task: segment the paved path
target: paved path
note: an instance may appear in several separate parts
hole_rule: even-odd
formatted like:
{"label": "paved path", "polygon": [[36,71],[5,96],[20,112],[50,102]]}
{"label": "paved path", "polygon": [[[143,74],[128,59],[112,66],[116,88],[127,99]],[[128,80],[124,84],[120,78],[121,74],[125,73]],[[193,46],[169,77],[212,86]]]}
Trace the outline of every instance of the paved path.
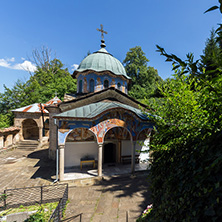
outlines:
{"label": "paved path", "polygon": [[[151,201],[150,195],[148,191],[148,183],[145,175],[138,174],[135,178],[127,177],[122,177],[116,178],[109,181],[104,181],[97,185],[86,187],[70,187],[69,192],[69,196],[70,202],[68,205],[66,212],[67,217],[69,217],[83,212],[83,222],[107,222],[111,221],[126,222],[126,212],[129,211],[129,221],[135,221],[139,217],[141,213]],[[74,220],[78,222],[78,219]]]}
{"label": "paved path", "polygon": [[16,149],[14,150],[8,151],[0,154],[0,193],[6,188],[17,188],[26,186],[35,186],[43,184],[52,184],[53,180],[52,178],[55,174],[55,166],[54,161],[49,160],[47,157],[48,153],[47,149],[38,150],[33,152]]}
{"label": "paved path", "polygon": [[[126,221],[126,212],[129,211],[129,221],[136,221],[136,220],[147,205],[151,203],[149,192],[147,192],[148,187],[147,176],[139,172],[136,177],[123,176],[112,179],[108,181],[102,181],[97,185],[81,187],[70,187],[69,194],[70,203],[68,205],[66,212],[67,218],[80,213],[83,213],[83,222],[93,222]],[[9,151],[4,153],[0,153],[0,193],[7,187],[8,188],[35,186],[42,184],[52,184],[55,173],[55,163],[47,158],[48,152],[47,148],[33,152],[20,150]],[[79,222],[79,219],[74,220]]]}

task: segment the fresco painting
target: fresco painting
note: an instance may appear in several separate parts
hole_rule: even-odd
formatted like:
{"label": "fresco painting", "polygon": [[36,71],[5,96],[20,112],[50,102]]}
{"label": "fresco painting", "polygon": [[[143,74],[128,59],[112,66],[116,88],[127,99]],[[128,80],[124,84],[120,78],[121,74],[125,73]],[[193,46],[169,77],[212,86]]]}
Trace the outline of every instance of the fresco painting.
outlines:
{"label": "fresco painting", "polygon": [[87,81],[86,77],[84,77],[83,90],[84,93],[87,93],[88,92],[87,87]]}
{"label": "fresco painting", "polygon": [[99,91],[103,89],[103,83],[106,78],[109,82],[111,87],[119,88],[117,86],[118,82],[119,83],[124,87],[121,87],[121,91],[125,92],[127,91],[125,86],[127,85],[127,82],[122,79],[123,78],[118,77],[114,79],[114,78],[107,74],[104,74],[98,77],[99,76],[94,73],[89,73],[85,75],[80,74],[77,78],[78,83],[81,79],[83,82],[83,92],[85,93],[89,92],[89,83],[90,79],[93,79],[95,82],[95,92]]}
{"label": "fresco painting", "polygon": [[138,140],[145,140],[149,137],[152,130],[152,128],[147,128],[143,130],[138,133],[137,141]]}
{"label": "fresco painting", "polygon": [[75,128],[77,129],[72,130],[68,135],[66,138],[66,142],[70,142],[85,141],[95,141],[95,136],[89,129],[83,128]]}
{"label": "fresco painting", "polygon": [[[109,130],[117,127],[121,127],[124,131],[119,131],[118,135],[122,138],[127,136],[129,130],[134,141],[138,140],[138,135],[142,132],[141,137],[145,138],[147,131],[141,132],[145,129],[152,130],[153,128],[153,124],[148,122],[144,122],[140,120],[137,116],[132,113],[125,110],[119,109],[113,109],[113,111],[104,114],[98,118],[92,121],[72,120],[66,121],[68,120],[60,120],[59,125],[59,143],[65,143],[66,136],[74,129],[83,128],[89,130],[96,135],[97,141],[100,144],[104,142],[104,137]],[[78,131],[72,131],[72,139],[70,136],[69,140],[76,141],[82,141],[82,137],[80,138]],[[115,130],[108,135],[110,139],[112,138]],[[76,133],[76,136],[73,134]]]}
{"label": "fresco painting", "polygon": [[120,127],[116,127],[111,129],[105,134],[104,140],[118,139],[119,140],[128,140],[132,139],[130,137],[130,135],[127,129]]}

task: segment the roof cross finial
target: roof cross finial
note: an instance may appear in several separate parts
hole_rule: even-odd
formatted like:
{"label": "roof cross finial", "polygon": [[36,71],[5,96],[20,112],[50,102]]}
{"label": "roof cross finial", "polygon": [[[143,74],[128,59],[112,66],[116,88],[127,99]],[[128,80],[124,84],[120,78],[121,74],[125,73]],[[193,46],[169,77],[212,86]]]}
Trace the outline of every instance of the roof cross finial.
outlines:
{"label": "roof cross finial", "polygon": [[101,32],[102,41],[104,38],[104,34],[109,34],[107,32],[103,30],[103,25],[102,24],[100,25],[101,29],[98,29],[97,27],[97,31]]}

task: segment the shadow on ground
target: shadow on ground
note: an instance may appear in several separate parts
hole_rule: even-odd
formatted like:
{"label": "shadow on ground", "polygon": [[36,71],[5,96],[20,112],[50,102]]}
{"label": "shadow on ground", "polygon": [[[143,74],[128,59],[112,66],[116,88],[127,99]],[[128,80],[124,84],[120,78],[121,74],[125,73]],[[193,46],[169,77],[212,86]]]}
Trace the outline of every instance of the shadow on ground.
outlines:
{"label": "shadow on ground", "polygon": [[136,197],[145,199],[138,205],[143,211],[147,206],[147,205],[152,204],[151,194],[150,189],[150,183],[148,177],[148,171],[145,173],[137,173],[136,176],[124,176],[116,178],[115,177],[107,181],[102,181],[99,185],[103,187],[101,191],[104,193],[109,192],[111,192],[116,193],[116,197],[120,198],[123,197],[130,197],[134,198]]}
{"label": "shadow on ground", "polygon": [[45,179],[52,182],[53,180],[53,178],[51,177],[55,176],[56,171],[55,167],[56,165],[54,160],[50,160],[48,157],[48,149],[43,149],[45,150],[38,150],[31,153],[27,156],[27,158],[34,159],[40,159],[34,167],[38,167],[38,170],[32,175],[31,179],[40,178]]}

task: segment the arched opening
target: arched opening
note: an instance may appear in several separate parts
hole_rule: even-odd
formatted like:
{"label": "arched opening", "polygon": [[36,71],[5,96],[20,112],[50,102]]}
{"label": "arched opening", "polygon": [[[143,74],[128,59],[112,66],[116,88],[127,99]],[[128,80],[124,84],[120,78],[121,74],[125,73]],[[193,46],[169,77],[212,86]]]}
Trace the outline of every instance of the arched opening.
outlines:
{"label": "arched opening", "polygon": [[116,157],[116,144],[114,143],[108,143],[104,145],[104,163],[115,163],[117,158]]}
{"label": "arched opening", "polygon": [[78,89],[79,93],[82,93],[83,85],[82,87],[83,83],[82,85],[82,80],[79,80]]}
{"label": "arched opening", "polygon": [[22,124],[23,139],[26,140],[38,140],[39,138],[39,128],[36,122],[32,119],[27,119],[23,121]]}
{"label": "arched opening", "polygon": [[104,87],[105,89],[109,87],[109,82],[106,78],[106,80],[104,80]]}
{"label": "arched opening", "polygon": [[117,84],[117,87],[120,91],[121,89],[121,83],[119,81]]}
{"label": "arched opening", "polygon": [[94,83],[94,79],[90,79],[89,91],[92,92],[94,92],[94,88],[95,84]]}
{"label": "arched opening", "polygon": [[98,152],[98,147],[95,134],[88,129],[86,128],[75,128],[67,135],[65,145],[65,168],[76,167],[80,167],[80,163],[82,159],[92,159],[97,160]]}
{"label": "arched opening", "polygon": [[130,133],[126,128],[122,127],[114,127],[107,131],[104,138],[104,151],[103,162],[106,163],[121,163],[123,158],[131,155],[131,137]]}

